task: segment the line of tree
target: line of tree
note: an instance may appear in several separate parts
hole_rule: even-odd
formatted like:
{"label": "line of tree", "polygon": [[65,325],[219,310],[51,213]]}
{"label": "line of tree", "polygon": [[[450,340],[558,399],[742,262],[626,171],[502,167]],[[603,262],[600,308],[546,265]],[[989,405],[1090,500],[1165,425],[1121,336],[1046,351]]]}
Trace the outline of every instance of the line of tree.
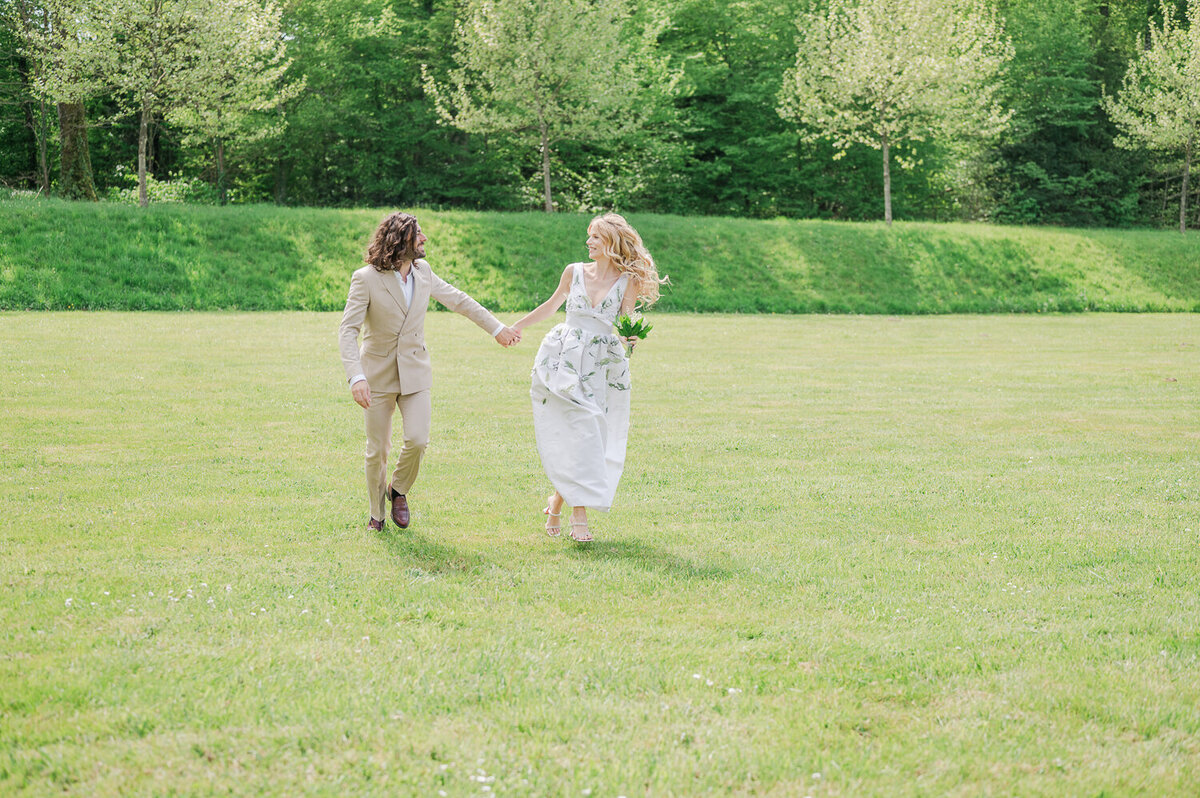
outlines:
{"label": "line of tree", "polygon": [[512,210],[622,210],[765,217],[985,219],[1008,223],[1126,226],[1197,222],[1196,182],[1188,179],[1200,133],[1200,0],[659,0],[0,0],[0,182],[10,188],[78,198],[173,199],[319,205],[400,205]]}

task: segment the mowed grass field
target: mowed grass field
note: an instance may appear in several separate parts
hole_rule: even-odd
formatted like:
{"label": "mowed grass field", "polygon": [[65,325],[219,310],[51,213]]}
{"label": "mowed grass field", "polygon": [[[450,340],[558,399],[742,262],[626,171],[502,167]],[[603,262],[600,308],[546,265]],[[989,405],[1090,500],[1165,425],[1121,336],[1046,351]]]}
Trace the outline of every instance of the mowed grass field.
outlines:
{"label": "mowed grass field", "polygon": [[592,519],[598,542],[585,548],[540,532],[546,484],[533,445],[526,378],[543,326],[506,351],[462,317],[432,313],[427,334],[436,369],[434,439],[413,499],[414,527],[375,534],[364,529],[361,412],[349,399],[335,350],[336,313],[0,313],[0,793],[7,795],[364,795],[1193,796],[1200,791],[1200,319],[1194,314],[965,317],[767,317],[656,315],[652,337],[634,355],[633,429],[617,507]]}

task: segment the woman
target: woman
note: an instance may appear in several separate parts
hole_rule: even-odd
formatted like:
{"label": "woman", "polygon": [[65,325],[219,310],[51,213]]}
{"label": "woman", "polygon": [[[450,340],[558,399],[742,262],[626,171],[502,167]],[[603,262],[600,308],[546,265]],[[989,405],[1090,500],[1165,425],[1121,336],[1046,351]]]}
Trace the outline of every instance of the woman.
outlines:
{"label": "woman", "polygon": [[587,249],[592,262],[567,265],[553,296],[512,326],[518,331],[551,317],[566,302],[566,321],[548,332],[539,349],[533,366],[531,393],[536,441],[543,467],[554,488],[543,512],[547,515],[546,532],[556,538],[561,532],[561,514],[564,504],[572,506],[569,537],[578,542],[591,542],[586,509],[609,510],[623,469],[628,431],[631,386],[628,362],[623,343],[633,347],[637,339],[622,339],[615,334],[614,324],[619,315],[631,315],[639,301],[644,309],[659,298],[660,279],[654,262],[637,233],[622,216],[610,213],[593,219],[588,228]]}

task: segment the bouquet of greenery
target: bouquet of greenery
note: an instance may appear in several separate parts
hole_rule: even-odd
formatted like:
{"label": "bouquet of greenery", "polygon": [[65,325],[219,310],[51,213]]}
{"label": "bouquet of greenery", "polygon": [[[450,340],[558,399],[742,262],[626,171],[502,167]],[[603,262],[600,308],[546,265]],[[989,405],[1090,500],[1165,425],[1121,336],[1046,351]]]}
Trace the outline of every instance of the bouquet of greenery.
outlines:
{"label": "bouquet of greenery", "polygon": [[[616,327],[619,336],[626,339],[635,337],[639,339],[645,339],[654,325],[646,324],[644,319],[640,318],[635,321],[629,316],[623,315],[617,320]],[[632,343],[626,343],[626,351],[627,357],[632,355],[633,348]]]}

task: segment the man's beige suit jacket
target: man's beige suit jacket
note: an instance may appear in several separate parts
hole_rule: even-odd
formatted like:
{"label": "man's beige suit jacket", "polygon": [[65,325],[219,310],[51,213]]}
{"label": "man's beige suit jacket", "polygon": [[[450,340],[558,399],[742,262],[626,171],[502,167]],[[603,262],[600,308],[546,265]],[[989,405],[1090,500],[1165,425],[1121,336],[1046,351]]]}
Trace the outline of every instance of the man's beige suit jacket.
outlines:
{"label": "man's beige suit jacket", "polygon": [[[501,326],[497,318],[473,299],[434,274],[426,261],[418,259],[413,265],[414,285],[411,307],[405,302],[403,290],[392,271],[380,272],[368,264],[354,272],[339,332],[339,347],[348,382],[360,373],[365,376],[373,393],[394,393],[404,395],[430,389],[432,384],[432,368],[424,337],[424,323],[430,296],[451,310],[466,316],[491,335]],[[357,337],[366,323],[360,350]]]}

